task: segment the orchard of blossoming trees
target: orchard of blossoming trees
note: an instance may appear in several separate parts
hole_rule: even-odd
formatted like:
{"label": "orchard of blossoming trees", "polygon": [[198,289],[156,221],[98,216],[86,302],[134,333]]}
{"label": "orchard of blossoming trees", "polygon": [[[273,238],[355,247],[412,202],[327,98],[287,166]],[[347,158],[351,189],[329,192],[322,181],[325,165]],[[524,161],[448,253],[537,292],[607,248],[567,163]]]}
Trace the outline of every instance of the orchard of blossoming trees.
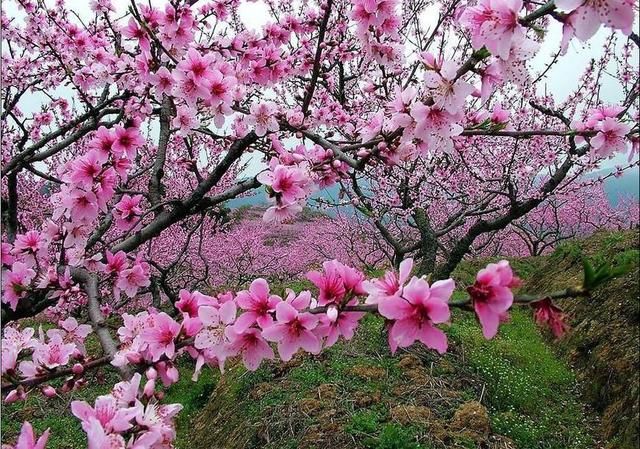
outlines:
{"label": "orchard of blossoming trees", "polygon": [[[81,421],[91,448],[171,448],[180,404],[161,404],[161,388],[177,381],[176,357],[191,357],[195,362],[194,381],[205,364],[223,369],[226,360],[237,358],[251,371],[267,359],[289,360],[298,351],[316,354],[340,339],[351,339],[364,313],[377,313],[386,319],[391,351],[419,342],[442,354],[448,348],[444,329],[454,306],[476,313],[485,336],[492,339],[513,303],[533,304],[537,320],[563,332],[562,314],[551,299],[587,295],[594,282],[538,297],[512,294],[519,281],[506,261],[481,269],[465,300],[452,301],[451,271],[478,241],[521,220],[549,198],[569,193],[582,176],[610,156],[638,151],[637,35],[631,32],[638,7],[634,0],[472,1],[327,0],[320,2],[268,2],[269,17],[258,31],[248,30],[239,17],[240,0],[175,0],[159,2],[92,0],[92,17],[83,19],[62,1],[18,0],[2,12],[2,392],[5,404],[33,395],[56,396],[83,387],[85,372],[109,365],[124,379],[92,404],[73,400],[70,411]],[[370,220],[369,229],[380,233],[397,269],[375,280],[334,259],[306,275],[318,289],[275,295],[265,278],[246,280],[247,290],[204,294],[215,274],[207,259],[212,252],[227,254],[231,265],[256,248],[250,243],[238,254],[240,239],[211,237],[225,220],[227,201],[258,189],[264,189],[271,204],[264,214],[265,228],[298,215],[312,191],[334,185]],[[567,47],[587,42],[599,29],[611,34],[571,94],[560,104],[539,89],[550,66],[563,66]],[[537,52],[549,26],[561,23],[563,39],[550,43],[556,54],[542,72],[532,72],[526,63]],[[44,448],[49,433],[37,436],[26,422],[15,448]],[[20,325],[20,320],[42,313],[57,317],[57,326],[44,332]],[[599,94],[604,77],[613,78],[620,102],[604,105]],[[267,168],[255,176],[243,177],[247,159],[263,159]],[[94,332],[103,352],[89,355],[82,342]],[[288,265],[298,256],[274,249],[273,265]],[[419,262],[416,273],[430,278],[412,276],[412,257]],[[150,295],[155,307],[135,302]],[[438,18],[428,27],[420,17]]]}

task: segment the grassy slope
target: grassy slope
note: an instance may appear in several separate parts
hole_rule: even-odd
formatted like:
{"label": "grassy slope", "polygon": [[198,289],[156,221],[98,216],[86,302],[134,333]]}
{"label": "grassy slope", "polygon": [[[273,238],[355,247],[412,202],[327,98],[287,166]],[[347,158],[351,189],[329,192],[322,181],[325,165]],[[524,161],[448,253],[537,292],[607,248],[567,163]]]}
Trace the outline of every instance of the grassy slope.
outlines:
{"label": "grassy slope", "polygon": [[571,241],[556,250],[528,281],[526,286],[529,291],[542,291],[581,281],[582,273],[581,259],[585,256],[597,263],[603,260],[614,264],[629,263],[631,270],[626,274],[595,290],[592,297],[579,301],[565,300],[559,304],[571,315],[574,330],[557,347],[560,353],[571,361],[583,386],[584,398],[595,407],[602,416],[602,424],[599,430],[610,442],[608,447],[619,449],[634,449],[640,446],[640,424],[637,417],[640,412],[640,379],[638,375],[640,368],[640,359],[638,353],[640,342],[639,256],[637,231],[621,232],[601,232],[583,241]]}

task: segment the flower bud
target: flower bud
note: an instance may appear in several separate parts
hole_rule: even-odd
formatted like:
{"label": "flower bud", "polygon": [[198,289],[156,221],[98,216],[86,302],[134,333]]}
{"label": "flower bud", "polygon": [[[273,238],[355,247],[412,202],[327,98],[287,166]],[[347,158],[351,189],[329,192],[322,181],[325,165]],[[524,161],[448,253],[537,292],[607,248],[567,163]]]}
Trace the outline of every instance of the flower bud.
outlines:
{"label": "flower bud", "polygon": [[82,364],[78,363],[77,363],[73,365],[72,370],[73,374],[78,375],[82,374],[84,372],[84,368]]}
{"label": "flower bud", "polygon": [[151,398],[153,396],[155,389],[155,381],[156,380],[152,379],[148,381],[147,381],[145,385],[143,390],[143,394],[147,397]]}
{"label": "flower bud", "polygon": [[55,388],[49,385],[42,387],[42,392],[45,397],[50,398],[51,398],[57,395]]}
{"label": "flower bud", "polygon": [[158,374],[155,368],[151,367],[149,367],[145,374],[146,374],[146,377],[151,380],[155,380],[156,379]]}
{"label": "flower bud", "polygon": [[328,315],[327,316],[331,322],[335,322],[337,320],[338,316],[338,311],[336,307],[334,306],[329,306],[326,313]]}

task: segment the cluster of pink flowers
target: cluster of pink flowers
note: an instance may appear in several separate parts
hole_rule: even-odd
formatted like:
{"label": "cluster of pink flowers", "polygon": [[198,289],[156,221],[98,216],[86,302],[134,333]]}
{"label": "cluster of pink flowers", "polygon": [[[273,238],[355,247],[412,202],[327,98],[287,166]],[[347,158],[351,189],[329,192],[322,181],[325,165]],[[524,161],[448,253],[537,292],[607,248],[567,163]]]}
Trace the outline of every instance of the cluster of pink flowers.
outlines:
{"label": "cluster of pink flowers", "polygon": [[511,307],[513,303],[513,296],[512,289],[521,285],[520,278],[514,275],[508,262],[506,261],[501,261],[494,264],[490,264],[478,273],[475,283],[467,289],[472,300],[474,309],[482,327],[485,338],[490,339],[494,337],[497,333],[500,322],[508,319],[508,311]]}
{"label": "cluster of pink flowers", "polygon": [[570,39],[574,36],[582,41],[586,41],[594,35],[602,25],[616,30],[620,30],[627,35],[631,34],[635,15],[634,6],[634,2],[626,0],[609,0],[597,1],[571,0],[556,0],[555,5],[562,10],[569,13],[564,20],[563,35],[563,44],[565,49]]}
{"label": "cluster of pink flowers", "polygon": [[[38,338],[34,338],[35,330],[31,328],[20,329],[13,327],[5,327],[2,342],[2,375],[11,378],[28,378],[44,376],[58,368],[74,363],[78,365],[77,370],[81,370],[82,363],[86,360],[87,355],[84,344],[84,340],[92,331],[91,326],[84,324],[79,324],[75,318],[70,317],[58,323],[59,328],[50,329],[45,333],[40,329]],[[27,393],[19,387],[9,392],[5,399],[7,403],[24,399]],[[41,392],[49,397],[54,396],[57,392],[52,386],[44,385]],[[68,391],[73,388],[80,388],[82,383],[69,382],[63,385],[62,391]]]}
{"label": "cluster of pink flowers", "polygon": [[[632,130],[628,124],[621,122],[618,116],[624,109],[619,106],[602,106],[589,110],[585,121],[575,121],[571,124],[578,132],[595,132],[595,136],[590,139],[590,144],[594,154],[599,157],[608,157],[619,152],[625,152],[629,146],[629,141],[626,135]],[[577,143],[584,143],[586,138],[579,136],[575,139]]]}
{"label": "cluster of pink flowers", "polygon": [[302,164],[298,165],[283,165],[276,159],[272,159],[269,170],[261,172],[257,178],[259,182],[266,186],[269,200],[273,205],[266,210],[264,217],[265,221],[271,221],[280,222],[294,215],[302,210],[303,205],[313,186],[308,171]]}
{"label": "cluster of pink flowers", "polygon": [[[142,378],[141,373],[137,373],[128,381],[124,381],[115,385],[111,393],[97,398],[93,406],[84,401],[72,401],[71,406],[71,411],[81,422],[88,439],[88,448],[102,449],[111,448],[134,448],[157,449],[172,447],[172,443],[176,436],[174,418],[183,406],[179,404],[159,404],[156,397],[149,394],[147,386],[140,390]],[[154,381],[156,374],[152,368],[146,372],[148,384]]]}

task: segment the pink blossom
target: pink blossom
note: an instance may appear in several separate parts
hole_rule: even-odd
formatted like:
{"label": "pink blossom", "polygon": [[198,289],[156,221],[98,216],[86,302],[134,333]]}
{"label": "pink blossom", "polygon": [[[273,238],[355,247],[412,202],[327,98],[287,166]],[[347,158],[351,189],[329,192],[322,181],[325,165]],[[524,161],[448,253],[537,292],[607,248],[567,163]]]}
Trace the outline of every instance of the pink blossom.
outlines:
{"label": "pink blossom", "polygon": [[71,182],[81,187],[91,188],[101,172],[102,172],[102,167],[104,160],[102,155],[96,149],[88,152],[85,156],[73,163],[70,179]]}
{"label": "pink blossom", "polygon": [[140,203],[142,199],[142,195],[136,195],[132,197],[130,195],[124,194],[121,199],[114,207],[114,216],[116,220],[116,224],[119,229],[127,231],[134,227],[137,223],[142,213],[140,206]]}
{"label": "pink blossom", "polygon": [[128,297],[134,297],[140,287],[148,287],[150,284],[149,267],[147,263],[137,258],[133,265],[119,273],[115,286],[114,292],[118,296],[120,291],[124,291]]}
{"label": "pink blossom", "polygon": [[15,262],[12,266],[10,271],[3,271],[2,275],[3,289],[2,302],[8,304],[15,312],[19,299],[24,297],[29,288],[30,283],[35,278],[36,272],[23,263],[21,262]]}
{"label": "pink blossom", "polygon": [[288,220],[296,215],[303,210],[303,206],[297,202],[287,203],[276,204],[268,208],[265,212],[263,218],[264,222],[276,223],[280,223]]}
{"label": "pink blossom", "polygon": [[573,33],[580,41],[585,41],[594,36],[601,24],[611,28],[620,30],[627,35],[631,34],[634,20],[634,2],[625,0],[584,1],[582,0],[557,0],[555,3],[558,8],[567,11],[572,11],[569,16]]}
{"label": "pink blossom", "polygon": [[257,177],[258,181],[263,184],[270,187],[270,196],[274,198],[278,203],[292,203],[306,196],[310,182],[309,176],[303,169],[296,167],[282,165],[278,164],[271,170],[261,172]]}
{"label": "pink blossom", "polygon": [[402,261],[399,266],[399,274],[392,271],[387,271],[382,278],[363,282],[364,289],[368,294],[365,304],[376,304],[388,298],[402,295],[404,285],[409,278],[413,265],[413,259],[409,258]]}
{"label": "pink blossom", "polygon": [[106,255],[107,263],[105,269],[106,273],[119,275],[123,271],[125,270],[128,265],[127,257],[125,251],[119,251],[115,254],[114,254],[107,250]]}
{"label": "pink blossom", "polygon": [[425,84],[431,89],[431,93],[435,106],[443,109],[451,114],[455,114],[461,110],[464,105],[466,98],[473,92],[474,88],[469,83],[459,80],[456,81],[457,75],[458,65],[451,61],[444,61],[439,71],[431,70],[427,71],[424,76]]}
{"label": "pink blossom", "polygon": [[250,108],[250,114],[245,119],[248,125],[254,126],[256,135],[263,136],[269,132],[274,132],[279,130],[279,125],[276,116],[277,108],[275,104],[270,102],[261,102],[263,103],[252,104]]}
{"label": "pink blossom", "polygon": [[210,351],[208,355],[213,356],[220,360],[224,360],[227,355],[227,349],[225,346],[225,329],[235,321],[237,311],[235,302],[230,301],[223,304],[218,308],[210,306],[204,306],[199,308],[198,313],[198,317],[202,323],[202,328],[197,334],[194,340],[194,347],[198,349]]}
{"label": "pink blossom", "polygon": [[259,330],[254,328],[249,328],[239,333],[232,327],[226,328],[226,334],[230,342],[228,346],[229,350],[232,354],[241,354],[244,365],[248,370],[253,371],[257,369],[264,359],[274,359],[274,353],[272,349],[262,336]]}
{"label": "pink blossom", "polygon": [[607,117],[598,124],[596,128],[599,132],[590,141],[596,153],[600,156],[605,157],[617,152],[622,152],[626,150],[628,146],[628,142],[626,136],[631,129],[629,125],[622,123],[615,118]]}
{"label": "pink blossom", "polygon": [[175,83],[175,81],[170,71],[166,67],[162,66],[154,73],[149,76],[150,81],[155,87],[156,95],[160,97],[165,94],[170,95]]}
{"label": "pink blossom", "polygon": [[322,306],[332,303],[339,304],[346,296],[355,295],[362,295],[366,293],[363,285],[364,275],[360,272],[350,267],[345,266],[336,260],[323,262],[323,272],[312,271],[307,273],[307,277],[319,290],[318,304]]}
{"label": "pink blossom", "polygon": [[513,302],[513,294],[511,289],[519,284],[519,280],[513,273],[508,261],[502,260],[501,262],[488,264],[486,268],[480,270],[476,278],[475,284],[467,289],[472,300],[475,311],[482,326],[483,334],[487,339],[493,338],[497,333],[501,318],[509,309]]}
{"label": "pink blossom", "polygon": [[523,33],[523,28],[518,22],[518,14],[522,7],[522,0],[481,0],[474,6],[465,8],[460,17],[459,22],[471,32],[471,41],[474,49],[479,49],[485,46],[493,54],[503,59],[508,59],[514,37]]}
{"label": "pink blossom", "polygon": [[45,367],[51,369],[68,364],[71,356],[76,350],[76,345],[72,343],[64,343],[61,335],[56,333],[51,336],[48,343],[38,343],[35,347],[33,355],[33,359],[36,365],[40,365]]}
{"label": "pink blossom", "polygon": [[132,427],[131,421],[138,413],[138,409],[135,407],[122,408],[111,394],[97,397],[93,408],[86,401],[72,401],[71,406],[71,410],[74,415],[82,421],[83,425],[92,419],[97,419],[102,427],[108,432],[124,432]]}
{"label": "pink blossom", "polygon": [[384,317],[395,321],[390,329],[389,338],[392,348],[396,345],[402,347],[409,347],[414,341],[419,340],[428,347],[436,350],[440,353],[446,352],[447,346],[447,339],[445,334],[433,325],[448,322],[450,315],[448,302],[456,284],[450,279],[435,282],[431,287],[424,279],[413,277],[404,288],[401,296],[390,297],[378,303],[378,311]]}
{"label": "pink blossom", "polygon": [[87,191],[79,189],[72,189],[65,195],[63,195],[62,203],[67,211],[67,216],[71,217],[73,221],[86,222],[91,222],[97,217],[98,211],[97,196],[91,191]]}
{"label": "pink blossom", "polygon": [[248,291],[245,290],[238,292],[236,299],[237,304],[245,311],[238,318],[234,326],[234,330],[238,333],[242,333],[256,322],[262,329],[269,327],[273,324],[272,313],[275,311],[276,307],[282,300],[279,296],[270,294],[269,286],[266,280],[260,278],[253,281],[250,286]]}
{"label": "pink blossom", "polygon": [[31,424],[29,422],[25,421],[22,426],[18,439],[15,445],[2,445],[3,449],[45,449],[46,444],[51,430],[48,429],[36,440],[35,434]]}
{"label": "pink blossom", "polygon": [[190,107],[178,107],[176,117],[172,120],[171,125],[175,128],[177,128],[182,135],[188,135],[193,131],[191,130],[199,127],[200,123],[196,115],[196,111]]}
{"label": "pink blossom", "polygon": [[162,312],[153,316],[153,323],[152,327],[144,329],[142,332],[143,341],[148,344],[148,349],[154,361],[159,360],[161,356],[165,355],[170,359],[174,357],[175,353],[175,340],[180,332],[181,326],[166,313]]}
{"label": "pink blossom", "polygon": [[319,317],[309,313],[301,313],[290,304],[286,302],[280,302],[276,307],[276,323],[262,331],[262,335],[266,340],[278,343],[278,352],[283,361],[289,361],[296,352],[300,349],[313,353],[319,353],[321,349],[321,342],[316,335],[311,331],[317,327]]}
{"label": "pink blossom", "polygon": [[1,246],[1,250],[0,259],[2,266],[6,266],[7,267],[11,266],[14,262],[14,258],[12,254],[11,255],[12,249],[12,245],[8,243],[2,242]]}
{"label": "pink blossom", "polygon": [[534,310],[534,320],[539,325],[548,325],[554,336],[558,339],[562,337],[566,332],[570,328],[566,321],[568,316],[547,297],[542,300],[531,303]]}
{"label": "pink blossom", "polygon": [[[328,311],[324,318],[320,318],[320,323],[316,330],[316,334],[324,338],[325,338],[324,347],[327,348],[333,346],[341,335],[346,340],[351,340],[354,335],[360,319],[364,317],[365,313],[361,312],[342,312],[338,313],[335,319],[331,319]],[[333,306],[328,310],[336,310]]]}
{"label": "pink blossom", "polygon": [[144,140],[141,135],[138,128],[132,127],[125,128],[119,125],[115,127],[115,140],[112,145],[112,151],[117,155],[125,154],[130,159],[135,159],[136,152],[137,148],[144,144]]}

